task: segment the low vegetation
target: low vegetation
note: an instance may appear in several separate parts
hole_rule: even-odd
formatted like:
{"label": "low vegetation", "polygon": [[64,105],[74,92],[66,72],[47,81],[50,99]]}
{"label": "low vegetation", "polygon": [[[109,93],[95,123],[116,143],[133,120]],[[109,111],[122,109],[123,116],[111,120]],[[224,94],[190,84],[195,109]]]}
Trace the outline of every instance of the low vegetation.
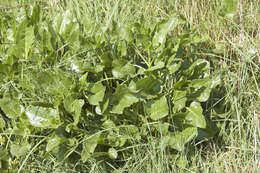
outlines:
{"label": "low vegetation", "polygon": [[115,173],[124,172],[232,172],[256,172],[260,169],[259,150],[260,92],[259,88],[260,78],[259,72],[260,66],[260,2],[245,0],[184,1],[178,0],[170,1],[144,0],[132,1],[128,0],[86,1],[75,0],[69,1],[41,0],[43,1],[0,1],[0,159],[0,171],[5,172],[111,172]]}

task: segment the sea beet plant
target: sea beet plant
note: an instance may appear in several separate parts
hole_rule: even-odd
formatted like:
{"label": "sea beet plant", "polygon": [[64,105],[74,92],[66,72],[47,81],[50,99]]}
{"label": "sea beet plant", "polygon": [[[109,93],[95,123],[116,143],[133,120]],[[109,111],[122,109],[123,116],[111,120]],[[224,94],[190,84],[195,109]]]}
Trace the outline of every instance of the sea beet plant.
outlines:
{"label": "sea beet plant", "polygon": [[[220,76],[212,72],[209,57],[201,56],[201,51],[211,51],[210,45],[208,50],[202,50],[200,46],[207,43],[207,39],[199,37],[196,32],[183,17],[172,16],[151,26],[141,22],[125,25],[121,25],[112,20],[109,24],[102,26],[90,25],[88,21],[82,20],[72,11],[68,10],[64,13],[58,14],[53,20],[46,17],[38,5],[20,9],[15,13],[1,13],[1,43],[9,43],[0,45],[0,115],[1,143],[0,153],[1,169],[7,169],[10,159],[26,156],[22,165],[19,170],[20,171],[31,153],[36,151],[41,145],[45,154],[51,153],[61,161],[69,159],[87,161],[94,158],[107,157],[114,161],[127,159],[132,150],[127,147],[140,143],[146,143],[148,134],[160,139],[166,148],[170,148],[174,153],[185,151],[185,144],[195,140],[202,140],[210,138],[217,132],[217,127],[205,111],[206,104],[211,94],[211,90],[221,83]],[[39,143],[31,139],[34,135],[43,138]]]}

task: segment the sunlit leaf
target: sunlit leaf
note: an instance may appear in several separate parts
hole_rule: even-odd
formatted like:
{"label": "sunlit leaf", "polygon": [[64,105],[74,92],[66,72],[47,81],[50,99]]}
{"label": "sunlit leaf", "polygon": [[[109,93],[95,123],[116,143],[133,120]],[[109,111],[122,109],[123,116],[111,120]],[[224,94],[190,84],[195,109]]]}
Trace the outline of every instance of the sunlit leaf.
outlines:
{"label": "sunlit leaf", "polygon": [[190,122],[190,124],[191,124],[196,127],[202,128],[206,128],[206,122],[205,118],[203,114],[203,110],[199,102],[198,102],[195,101],[190,104],[190,107],[186,107],[186,108],[189,112],[186,117],[186,120]]}
{"label": "sunlit leaf", "polygon": [[91,156],[93,154],[98,143],[98,138],[99,140],[100,133],[96,133],[98,134],[90,135],[86,135],[83,140],[83,149],[81,154],[81,158],[83,162],[86,162]]}
{"label": "sunlit leaf", "polygon": [[153,46],[158,46],[158,45],[163,43],[165,41],[167,33],[173,30],[178,24],[178,19],[175,17],[171,17],[166,21],[162,22],[158,24],[158,29],[153,38]]}
{"label": "sunlit leaf", "polygon": [[146,106],[148,106],[148,112],[150,115],[151,119],[156,120],[158,120],[168,115],[169,111],[169,110],[166,98],[164,96],[154,102],[150,103]]}
{"label": "sunlit leaf", "polygon": [[53,150],[53,149],[57,147],[64,142],[64,139],[55,135],[53,135],[49,137],[47,141],[46,151],[49,152]]}
{"label": "sunlit leaf", "polygon": [[126,76],[135,74],[135,68],[131,63],[127,63],[127,61],[119,60],[118,61],[117,59],[113,61],[113,66],[112,73],[115,78],[124,78]]}
{"label": "sunlit leaf", "polygon": [[32,48],[32,45],[34,41],[34,32],[33,27],[28,27],[30,28],[26,28],[25,35],[25,51],[24,49],[25,53],[25,58],[28,58],[29,52]]}
{"label": "sunlit leaf", "polygon": [[191,127],[187,127],[189,128],[186,128],[182,131],[174,133],[172,133],[164,138],[164,141],[168,144],[174,149],[178,150],[179,151],[183,151],[184,147],[184,145],[193,139],[197,134],[197,128]]}
{"label": "sunlit leaf", "polygon": [[107,87],[103,86],[101,82],[96,82],[98,83],[90,84],[89,86],[90,92],[94,94],[90,94],[88,97],[88,100],[90,104],[95,105],[99,105],[99,102],[103,101],[104,96],[106,88]]}
{"label": "sunlit leaf", "polygon": [[118,156],[117,150],[113,148],[109,148],[108,153],[109,157],[112,159],[116,159]]}
{"label": "sunlit leaf", "polygon": [[28,108],[27,106],[25,113],[31,125],[36,127],[47,128],[56,128],[60,125],[59,114],[59,113],[57,109],[41,107],[39,106],[29,106]]}

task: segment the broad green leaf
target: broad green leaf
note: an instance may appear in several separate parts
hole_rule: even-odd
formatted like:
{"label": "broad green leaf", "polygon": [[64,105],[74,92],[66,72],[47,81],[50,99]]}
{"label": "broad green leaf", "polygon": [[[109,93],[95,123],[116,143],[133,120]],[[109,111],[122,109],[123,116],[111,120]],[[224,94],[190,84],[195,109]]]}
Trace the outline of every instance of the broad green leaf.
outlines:
{"label": "broad green leaf", "polygon": [[41,16],[40,11],[41,11],[40,8],[41,10],[40,6],[36,4],[37,5],[34,5],[32,13],[31,18],[32,23],[37,24],[39,22],[40,22],[41,17],[40,14]]}
{"label": "broad green leaf", "polygon": [[115,93],[113,95],[112,99],[112,103],[113,107],[111,113],[120,114],[122,114],[124,109],[130,106],[134,103],[138,102],[139,100],[135,95],[135,94],[131,92],[129,88],[125,85],[121,85],[117,87]]}
{"label": "broad green leaf", "polygon": [[31,147],[31,145],[27,143],[22,143],[24,144],[11,144],[10,149],[11,154],[14,156],[18,157],[26,155],[26,154],[29,150]]}
{"label": "broad green leaf", "polygon": [[0,73],[9,74],[9,65],[5,64],[0,64]]}
{"label": "broad green leaf", "polygon": [[142,95],[150,98],[156,97],[156,94],[159,94],[161,91],[161,85],[160,81],[156,79],[156,78],[152,76],[148,76],[148,77],[143,78],[137,81],[136,86],[136,90],[140,92],[141,92]]}
{"label": "broad green leaf", "polygon": [[155,127],[155,128],[161,135],[165,135],[169,132],[168,131],[170,124],[168,123],[158,123],[160,124],[155,124],[151,127]]}
{"label": "broad green leaf", "polygon": [[108,129],[112,128],[116,128],[116,126],[112,120],[107,120],[101,125],[105,128]]}
{"label": "broad green leaf", "polygon": [[0,171],[7,170],[10,165],[10,160],[11,162],[10,158],[11,156],[9,154],[8,150],[3,148],[4,147],[0,147]]}
{"label": "broad green leaf", "polygon": [[168,115],[169,111],[168,105],[165,96],[162,96],[161,98],[157,100],[148,107],[148,112],[150,115],[151,119],[156,120],[158,120]]}
{"label": "broad green leaf", "polygon": [[113,62],[113,66],[112,73],[115,78],[123,78],[130,75],[130,76],[135,74],[136,69],[135,68],[132,64],[126,61],[120,60],[114,60]]}
{"label": "broad green leaf", "polygon": [[128,41],[126,42],[131,42],[133,39],[133,34],[131,30],[129,30],[131,29],[125,26],[127,25],[122,25],[124,26],[120,26],[118,29],[120,30],[118,30],[118,34],[119,38]]}
{"label": "broad green leaf", "polygon": [[237,10],[238,2],[237,0],[223,0],[222,3],[222,7],[219,14],[224,17],[233,18],[235,15]]}
{"label": "broad green leaf", "polygon": [[113,148],[109,148],[108,153],[109,157],[112,159],[116,159],[118,156],[117,150]]}
{"label": "broad green leaf", "polygon": [[210,95],[212,88],[213,88],[220,84],[221,81],[220,76],[214,76],[212,77],[208,77],[201,79],[195,79],[190,82],[189,86],[193,88],[196,90],[192,93],[191,97],[195,97],[198,101],[203,102],[207,101],[210,96]]}
{"label": "broad green leaf", "polygon": [[137,46],[142,48],[145,49],[149,49],[149,48],[151,44],[151,37],[150,39],[149,35],[139,34],[136,36],[136,44]]}
{"label": "broad green leaf", "polygon": [[0,100],[0,107],[7,117],[12,119],[16,118],[20,116],[23,110],[23,108],[20,104],[18,100],[16,100],[8,98],[3,98],[1,99]]}
{"label": "broad green leaf", "polygon": [[44,92],[50,96],[51,96],[53,102],[58,105],[59,104],[61,103],[64,98],[64,95],[68,95],[69,94],[69,90],[73,87],[73,77],[61,70],[58,70],[53,72],[49,71],[44,71],[34,75],[31,80],[34,85],[39,91]]}
{"label": "broad green leaf", "polygon": [[73,102],[76,100],[73,95],[68,95],[65,99],[64,97],[63,103],[64,107],[67,112],[72,113],[74,112]]}
{"label": "broad green leaf", "polygon": [[83,162],[86,162],[91,156],[94,152],[96,147],[97,146],[100,135],[100,133],[96,133],[98,134],[90,135],[86,135],[83,140],[83,149],[81,154],[81,158]]}
{"label": "broad green leaf", "polygon": [[132,139],[134,138],[136,140],[140,140],[141,138],[139,130],[137,126],[133,125],[120,125],[122,126],[118,126],[120,133],[120,134],[126,138]]}
{"label": "broad green leaf", "polygon": [[3,149],[2,145],[0,148],[0,160],[5,160],[6,162],[9,158],[9,154],[7,150],[5,149]]}
{"label": "broad green leaf", "polygon": [[46,151],[49,152],[56,148],[61,144],[64,142],[64,138],[58,137],[57,135],[53,135],[49,137],[47,141]]}
{"label": "broad green leaf", "polygon": [[168,64],[167,65],[168,71],[169,69],[170,74],[172,74],[178,71],[180,68],[182,64],[182,59],[175,58],[173,55],[169,60]]}
{"label": "broad green leaf", "polygon": [[33,27],[28,27],[27,29],[26,27],[25,36],[25,51],[24,49],[25,53],[25,58],[28,58],[29,52],[32,48],[32,45],[34,41],[34,31]]}
{"label": "broad green leaf", "polygon": [[[109,144],[109,146],[114,147],[121,147],[125,145],[127,141],[130,137],[131,136],[123,136],[121,135],[119,136],[115,134],[112,133],[108,135],[105,140],[105,144]],[[109,142],[106,142],[107,141]]]}
{"label": "broad green leaf", "polygon": [[189,163],[189,162],[186,156],[181,156],[183,155],[179,156],[176,162],[177,166],[182,169],[185,169]]}
{"label": "broad green leaf", "polygon": [[91,105],[99,105],[99,103],[103,101],[104,96],[106,88],[107,87],[103,86],[101,82],[96,82],[98,83],[91,84],[89,85],[89,89],[92,94],[88,96],[88,100]]}
{"label": "broad green leaf", "polygon": [[82,99],[78,99],[76,100],[72,103],[73,109],[73,115],[74,121],[74,125],[77,125],[78,124],[81,113],[82,108],[84,104],[84,100]]}
{"label": "broad green leaf", "polygon": [[196,127],[202,128],[206,128],[206,122],[205,118],[203,114],[203,110],[199,102],[198,102],[195,101],[190,104],[190,107],[186,107],[186,108],[189,112],[186,117],[186,120],[190,122],[190,124],[191,124]]}
{"label": "broad green leaf", "polygon": [[121,41],[118,45],[118,49],[121,53],[121,55],[122,57],[127,55],[127,43],[125,41]]}
{"label": "broad green leaf", "polygon": [[195,79],[191,81],[190,86],[194,88],[195,88],[195,90],[192,94],[191,97],[195,97],[199,102],[203,102],[207,101],[210,96],[212,81],[213,80],[208,77],[207,78],[201,79]]}
{"label": "broad green leaf", "polygon": [[71,11],[72,10],[67,10],[62,13],[57,14],[53,22],[53,24],[52,26],[55,32],[61,36],[65,41],[72,42],[75,44],[78,40],[79,34],[80,27],[79,29],[79,24]]}
{"label": "broad green leaf", "polygon": [[187,93],[186,91],[176,90],[175,92],[174,90],[173,103],[174,105],[173,110],[175,113],[178,112],[186,106],[187,96],[186,97]]}
{"label": "broad green leaf", "polygon": [[210,69],[210,65],[208,61],[204,59],[198,59],[194,61],[189,67],[189,68],[184,71],[184,74],[188,76],[189,77],[196,78],[194,79],[198,78],[203,77],[208,77],[209,75]]}
{"label": "broad green leaf", "polygon": [[108,51],[106,52],[100,57],[101,59],[102,64],[106,67],[111,67],[112,63],[112,57],[111,52]]}
{"label": "broad green leaf", "polygon": [[43,107],[37,106],[30,106],[26,109],[25,113],[31,125],[35,127],[48,128],[57,128],[60,124],[59,113],[57,109]]}
{"label": "broad green leaf", "polygon": [[176,126],[178,128],[183,128],[183,126],[187,125],[186,123],[186,119],[185,119],[187,114],[189,113],[184,113],[180,112],[182,113],[177,113],[171,114],[172,120],[174,124],[174,126]]}
{"label": "broad green leaf", "polygon": [[155,66],[153,66],[146,71],[152,71],[160,69],[164,67],[164,62],[160,61],[159,61],[155,63]]}
{"label": "broad green leaf", "polygon": [[166,21],[162,22],[158,24],[158,29],[153,38],[153,41],[152,42],[154,47],[158,46],[158,45],[163,43],[165,41],[167,33],[171,31],[176,28],[176,27],[178,24],[178,19],[175,17],[171,17]]}
{"label": "broad green leaf", "polygon": [[216,87],[217,86],[221,84],[221,76],[220,75],[216,75],[212,77],[211,86],[210,87],[211,89]]}
{"label": "broad green leaf", "polygon": [[184,149],[184,145],[192,140],[197,134],[197,128],[193,127],[189,127],[180,132],[172,133],[164,138],[164,141],[168,144],[174,149],[178,150],[179,151],[183,151]]}
{"label": "broad green leaf", "polygon": [[[0,119],[0,128],[4,128],[5,126],[5,122],[3,118],[1,116]],[[1,115],[1,114],[0,113],[0,115]]]}

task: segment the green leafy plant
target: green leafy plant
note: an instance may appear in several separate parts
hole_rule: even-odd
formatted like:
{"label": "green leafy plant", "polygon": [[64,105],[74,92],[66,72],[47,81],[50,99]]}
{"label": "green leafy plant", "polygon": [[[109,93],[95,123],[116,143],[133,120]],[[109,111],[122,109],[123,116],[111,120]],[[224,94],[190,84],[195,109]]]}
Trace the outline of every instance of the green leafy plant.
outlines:
{"label": "green leafy plant", "polygon": [[[176,16],[171,17],[152,26],[148,26],[143,22],[122,26],[113,21],[106,30],[102,30],[102,26],[92,28],[82,22],[69,10],[62,14],[58,14],[54,19],[44,18],[38,5],[31,8],[19,11],[19,21],[14,22],[16,16],[11,16],[13,21],[9,23],[9,27],[2,27],[9,35],[3,36],[3,41],[13,41],[15,45],[1,45],[0,64],[0,104],[2,120],[1,131],[5,133],[10,132],[10,128],[18,134],[40,134],[47,135],[46,146],[46,152],[52,153],[61,161],[71,158],[80,159],[84,162],[94,158],[107,157],[113,160],[119,159],[126,159],[131,150],[123,149],[138,142],[146,142],[148,132],[155,137],[162,135],[166,147],[180,152],[185,150],[185,144],[193,140],[206,139],[214,136],[213,123],[205,112],[204,104],[209,99],[212,89],[220,84],[220,76],[212,73],[209,60],[196,54],[200,51],[199,44],[206,42],[197,35],[194,30],[187,29],[189,24],[183,19]],[[26,154],[33,144],[29,144],[30,139],[26,139],[27,143],[20,148],[20,144],[16,141],[11,141],[11,145],[7,147],[13,157],[20,157]],[[7,152],[3,150],[4,154],[1,161],[6,162]],[[180,33],[175,32],[179,27],[184,31]]]}

